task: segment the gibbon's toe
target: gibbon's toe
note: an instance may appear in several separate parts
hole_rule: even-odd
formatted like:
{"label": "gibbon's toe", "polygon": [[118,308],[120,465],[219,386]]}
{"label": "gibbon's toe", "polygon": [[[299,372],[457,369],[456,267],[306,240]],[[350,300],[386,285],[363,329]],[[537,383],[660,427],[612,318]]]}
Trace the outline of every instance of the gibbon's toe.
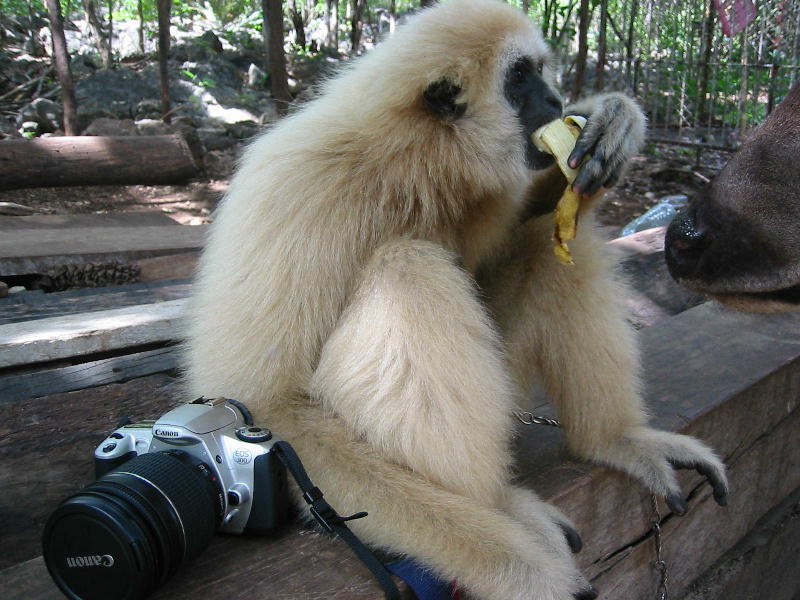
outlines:
{"label": "gibbon's toe", "polygon": [[675,514],[679,516],[683,516],[687,513],[688,506],[686,502],[679,493],[671,493],[666,496],[665,501],[670,510]]}
{"label": "gibbon's toe", "polygon": [[574,597],[577,600],[593,600],[597,598],[599,594],[598,590],[593,586],[590,585],[590,587],[581,591],[576,593]]}
{"label": "gibbon's toe", "polygon": [[706,478],[712,489],[714,498],[718,505],[723,506],[727,506],[728,501],[727,497],[728,491],[728,486],[724,477],[717,467],[711,464],[699,461],[694,462],[676,461],[670,461],[675,469],[688,469],[695,470],[701,475]]}
{"label": "gibbon's toe", "polygon": [[576,554],[580,552],[583,544],[580,536],[576,530],[570,525],[562,522],[563,523],[558,523],[564,534],[571,551]]}

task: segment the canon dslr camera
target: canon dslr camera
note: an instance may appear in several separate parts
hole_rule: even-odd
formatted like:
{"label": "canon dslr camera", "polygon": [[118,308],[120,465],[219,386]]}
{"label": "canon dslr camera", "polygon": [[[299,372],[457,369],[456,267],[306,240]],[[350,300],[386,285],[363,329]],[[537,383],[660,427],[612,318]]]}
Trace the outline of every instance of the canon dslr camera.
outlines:
{"label": "canon dslr camera", "polygon": [[272,448],[276,441],[269,430],[254,426],[248,410],[235,400],[202,398],[166,413],[158,420],[125,425],[110,434],[94,451],[97,480],[63,502],[46,522],[43,540],[45,564],[57,585],[69,598],[85,600],[132,600],[145,597],[206,547],[215,532],[271,534],[286,521],[288,503],[285,467]]}

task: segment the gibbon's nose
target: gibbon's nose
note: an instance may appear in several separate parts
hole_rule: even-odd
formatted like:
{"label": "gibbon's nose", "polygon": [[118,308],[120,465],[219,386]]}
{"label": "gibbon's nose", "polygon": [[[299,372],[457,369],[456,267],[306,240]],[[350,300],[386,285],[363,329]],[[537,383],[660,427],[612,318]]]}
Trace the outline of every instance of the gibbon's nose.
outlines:
{"label": "gibbon's nose", "polygon": [[558,113],[558,116],[560,116],[563,110],[563,106],[561,101],[556,95],[551,93],[547,93],[545,97],[545,103],[551,108]]}
{"label": "gibbon's nose", "polygon": [[697,225],[689,211],[678,214],[668,227],[665,239],[666,257],[669,271],[676,278],[689,276],[694,272],[698,262],[711,241],[706,228]]}

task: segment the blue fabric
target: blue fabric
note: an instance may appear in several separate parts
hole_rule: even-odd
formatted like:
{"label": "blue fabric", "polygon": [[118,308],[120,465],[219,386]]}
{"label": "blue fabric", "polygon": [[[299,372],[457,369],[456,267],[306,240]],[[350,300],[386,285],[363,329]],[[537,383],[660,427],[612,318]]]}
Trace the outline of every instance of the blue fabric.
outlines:
{"label": "blue fabric", "polygon": [[413,589],[419,600],[453,600],[453,582],[444,582],[440,580],[429,570],[411,559],[405,559],[386,564],[388,570],[401,578]]}

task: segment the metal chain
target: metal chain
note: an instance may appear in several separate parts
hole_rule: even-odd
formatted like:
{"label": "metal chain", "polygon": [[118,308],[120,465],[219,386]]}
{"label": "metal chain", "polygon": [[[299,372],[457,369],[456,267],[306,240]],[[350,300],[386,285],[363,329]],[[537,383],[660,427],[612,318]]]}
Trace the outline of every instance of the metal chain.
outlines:
{"label": "metal chain", "polygon": [[651,522],[655,546],[656,558],[654,565],[660,574],[660,579],[657,591],[657,596],[659,600],[667,600],[668,596],[667,582],[668,578],[667,567],[666,563],[663,559],[662,554],[661,517],[656,496],[651,494],[652,513]]}
{"label": "metal chain", "polygon": [[[660,576],[659,584],[657,590],[657,596],[658,600],[668,600],[668,591],[667,584],[668,578],[667,565],[662,556],[661,515],[658,506],[657,498],[655,494],[651,494],[652,513],[651,518],[651,525],[655,545],[656,559],[654,566],[659,572]],[[554,427],[561,427],[560,421],[537,415],[527,411],[514,411],[512,414],[521,422],[526,425],[544,425]]]}

